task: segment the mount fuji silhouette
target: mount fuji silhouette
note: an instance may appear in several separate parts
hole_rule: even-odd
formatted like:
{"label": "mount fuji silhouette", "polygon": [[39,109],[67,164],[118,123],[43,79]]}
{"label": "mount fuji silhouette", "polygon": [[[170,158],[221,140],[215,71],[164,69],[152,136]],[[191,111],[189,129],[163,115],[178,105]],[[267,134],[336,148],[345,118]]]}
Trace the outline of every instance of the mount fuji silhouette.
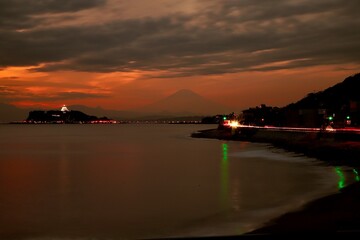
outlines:
{"label": "mount fuji silhouette", "polygon": [[207,99],[192,91],[188,89],[182,89],[169,96],[162,99],[154,103],[141,108],[136,110],[145,113],[169,114],[174,115],[203,115],[225,113],[229,111],[228,108],[217,103]]}

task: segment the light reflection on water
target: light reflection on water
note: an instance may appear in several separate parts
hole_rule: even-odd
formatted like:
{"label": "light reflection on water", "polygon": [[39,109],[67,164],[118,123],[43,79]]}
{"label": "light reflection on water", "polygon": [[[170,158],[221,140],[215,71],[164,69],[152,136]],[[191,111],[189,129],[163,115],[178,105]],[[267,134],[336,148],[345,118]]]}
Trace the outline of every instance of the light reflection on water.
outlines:
{"label": "light reflection on water", "polygon": [[337,191],[340,177],[339,172],[344,176],[343,186],[359,179],[356,169],[350,171],[341,167],[336,171],[331,167],[320,166],[310,159],[295,156],[280,150],[269,149],[268,145],[239,142],[225,142],[217,140],[189,138],[189,134],[197,130],[211,128],[207,125],[109,125],[103,126],[85,125],[54,125],[28,126],[0,125],[0,154],[0,239],[45,237],[54,238],[92,238],[96,239],[145,238],[164,236],[190,236],[227,235],[243,233],[269,219],[301,205],[314,198]]}
{"label": "light reflection on water", "polygon": [[[337,166],[336,168],[335,166],[335,171],[337,174],[339,178],[338,181],[338,188],[341,189],[345,187],[346,185],[346,181],[349,181],[349,183],[355,182],[359,182],[360,180],[359,174],[357,169],[355,168],[352,169],[348,167],[344,167]],[[348,172],[348,180],[346,180],[345,173],[346,172]],[[353,174],[350,173],[352,172]],[[344,168],[344,170],[342,169]]]}
{"label": "light reflection on water", "polygon": [[341,189],[345,187],[345,177],[340,167],[335,167],[336,172],[339,177],[338,186],[339,189]]}
{"label": "light reflection on water", "polygon": [[221,203],[222,209],[226,209],[226,207],[229,201],[228,199],[229,197],[229,179],[228,152],[228,144],[226,143],[222,143],[221,148],[222,146],[222,151],[221,170]]}
{"label": "light reflection on water", "polygon": [[355,175],[355,179],[358,183],[360,180],[359,171],[358,170],[354,168],[353,171]]}

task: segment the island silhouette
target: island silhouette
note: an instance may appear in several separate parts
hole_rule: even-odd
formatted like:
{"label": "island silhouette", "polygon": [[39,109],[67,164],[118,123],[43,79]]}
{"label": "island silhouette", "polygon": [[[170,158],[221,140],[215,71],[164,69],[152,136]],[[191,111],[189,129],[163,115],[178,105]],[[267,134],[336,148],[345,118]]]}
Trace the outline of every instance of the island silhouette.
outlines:
{"label": "island silhouette", "polygon": [[80,111],[73,110],[69,110],[64,104],[60,110],[50,110],[46,111],[42,110],[30,111],[28,116],[24,123],[35,124],[42,124],[46,123],[59,124],[68,123],[77,124],[81,124],[86,123],[84,124],[107,123],[115,123],[117,122],[106,117],[102,117],[100,118],[95,116],[91,116],[84,113]]}

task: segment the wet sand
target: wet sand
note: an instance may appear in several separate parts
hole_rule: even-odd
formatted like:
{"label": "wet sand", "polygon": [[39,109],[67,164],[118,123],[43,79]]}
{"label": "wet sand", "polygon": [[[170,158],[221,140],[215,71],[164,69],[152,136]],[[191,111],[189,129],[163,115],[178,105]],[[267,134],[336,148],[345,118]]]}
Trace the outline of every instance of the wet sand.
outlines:
{"label": "wet sand", "polygon": [[[241,236],[241,238],[275,235],[289,235],[293,237],[314,234],[326,234],[344,237],[347,236],[360,235],[360,183],[358,182],[339,190],[339,193],[328,196],[312,201],[296,211],[285,214],[266,223],[260,228]],[[308,135],[299,138],[283,139],[274,139],[274,141],[270,138],[249,138],[245,139],[233,136],[227,131],[223,131],[215,129],[211,129],[198,132],[193,134],[192,137],[209,138],[232,140],[242,140],[258,142],[267,142],[290,151],[298,152],[311,157],[315,157],[323,161],[327,164],[336,166],[343,165],[354,167],[360,166],[360,142],[354,141],[336,141],[332,139],[320,139],[316,137]],[[240,236],[231,236],[227,239],[237,238]]]}

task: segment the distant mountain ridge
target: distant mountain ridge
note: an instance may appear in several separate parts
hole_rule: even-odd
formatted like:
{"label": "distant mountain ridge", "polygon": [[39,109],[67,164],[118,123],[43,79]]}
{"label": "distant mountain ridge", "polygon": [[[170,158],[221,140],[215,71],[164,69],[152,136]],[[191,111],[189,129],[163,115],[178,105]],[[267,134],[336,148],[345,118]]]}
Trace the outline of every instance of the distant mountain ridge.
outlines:
{"label": "distant mountain ridge", "polygon": [[220,113],[227,113],[230,109],[215,102],[207,99],[192,91],[188,89],[182,89],[169,96],[154,103],[138,109],[136,110],[143,112],[149,112],[161,114],[180,115],[184,116],[197,115],[211,115]]}

